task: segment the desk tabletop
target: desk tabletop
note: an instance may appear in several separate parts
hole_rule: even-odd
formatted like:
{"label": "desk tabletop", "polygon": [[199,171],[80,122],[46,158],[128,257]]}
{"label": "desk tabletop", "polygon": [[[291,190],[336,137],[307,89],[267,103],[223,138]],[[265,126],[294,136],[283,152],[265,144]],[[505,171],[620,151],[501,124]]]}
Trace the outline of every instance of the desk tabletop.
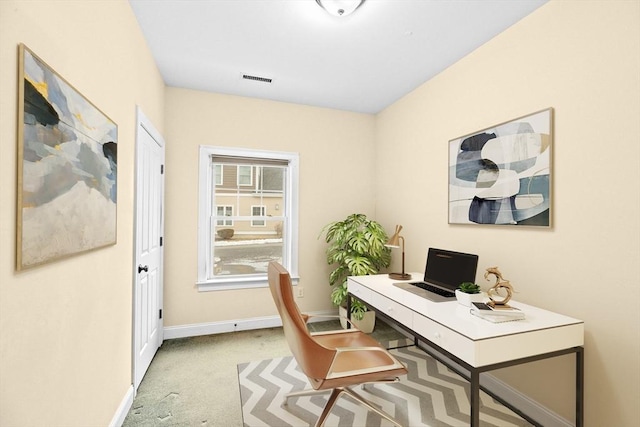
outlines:
{"label": "desk tabletop", "polygon": [[[380,275],[360,276],[352,276],[348,278],[360,285],[412,310],[474,341],[496,338],[502,336],[525,333],[542,330],[565,327],[573,325],[583,325],[583,321],[512,300],[508,304],[523,311],[526,317],[521,320],[499,323],[494,323],[472,315],[469,308],[460,304],[455,300],[443,302],[434,302],[393,285],[397,280],[390,279],[385,273]],[[423,273],[411,273],[413,281],[419,281],[423,279]]]}

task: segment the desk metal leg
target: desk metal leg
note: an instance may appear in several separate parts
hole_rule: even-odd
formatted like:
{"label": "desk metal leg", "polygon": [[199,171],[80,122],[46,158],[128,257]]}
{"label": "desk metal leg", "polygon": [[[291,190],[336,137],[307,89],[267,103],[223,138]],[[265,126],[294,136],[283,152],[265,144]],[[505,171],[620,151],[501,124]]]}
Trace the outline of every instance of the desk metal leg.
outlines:
{"label": "desk metal leg", "polygon": [[[486,366],[475,368],[417,333],[412,329],[398,322],[392,317],[384,314],[383,310],[376,309],[376,307],[365,302],[370,308],[375,310],[385,318],[398,325],[414,337],[414,345],[444,364],[463,378],[467,378],[466,372],[469,372],[470,390],[470,427],[479,427],[480,423],[480,373],[484,372],[565,355],[576,352],[576,366],[575,427],[584,427],[584,347],[574,347],[526,357],[520,359],[501,362]],[[489,390],[484,390],[487,394],[532,424],[538,426],[537,422],[513,405]],[[350,318],[351,294],[349,294],[347,300],[347,311]],[[435,354],[424,346],[435,350]]]}
{"label": "desk metal leg", "polygon": [[470,372],[470,417],[471,415],[470,424],[471,427],[478,427],[480,424],[480,401],[479,394],[480,390],[479,377],[479,373],[477,369],[471,369]]}
{"label": "desk metal leg", "polygon": [[576,352],[576,423],[576,427],[584,427],[584,347],[579,347]]}

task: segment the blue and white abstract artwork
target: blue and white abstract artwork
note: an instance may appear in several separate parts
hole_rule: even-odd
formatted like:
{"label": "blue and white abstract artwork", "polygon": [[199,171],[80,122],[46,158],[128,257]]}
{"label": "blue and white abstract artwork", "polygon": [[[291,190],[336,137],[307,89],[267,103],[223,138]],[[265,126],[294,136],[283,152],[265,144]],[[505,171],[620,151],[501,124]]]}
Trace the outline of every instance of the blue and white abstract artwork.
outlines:
{"label": "blue and white abstract artwork", "polygon": [[27,48],[20,44],[21,75],[18,140],[18,189],[17,266],[19,270],[71,255],[116,243],[117,183],[117,125],[92,104]]}
{"label": "blue and white abstract artwork", "polygon": [[449,224],[480,224],[534,226],[550,227],[551,221],[551,162],[552,140],[552,116],[553,110],[551,108],[456,139],[449,141]]}

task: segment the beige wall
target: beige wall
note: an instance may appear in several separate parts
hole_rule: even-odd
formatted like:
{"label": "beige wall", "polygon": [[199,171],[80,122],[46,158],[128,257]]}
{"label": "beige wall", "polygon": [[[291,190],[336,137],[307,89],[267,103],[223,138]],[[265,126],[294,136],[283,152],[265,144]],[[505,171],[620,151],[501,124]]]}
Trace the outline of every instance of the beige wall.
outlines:
{"label": "beige wall", "polygon": [[324,225],[354,212],[374,215],[374,172],[371,166],[374,161],[374,116],[247,98],[168,88],[166,92],[165,124],[167,147],[166,193],[165,308],[164,322],[166,327],[278,315],[267,288],[230,291],[200,292],[196,289],[197,257],[198,149],[200,145],[223,146],[294,152],[300,154],[300,180],[299,263],[300,285],[304,287],[304,297],[297,301],[304,311],[322,311],[332,309],[329,299],[328,270],[324,255],[326,244],[317,238]]}
{"label": "beige wall", "polygon": [[[135,114],[137,103],[158,128],[162,130],[164,86],[129,5],[125,0],[91,1],[15,1],[1,0],[0,5],[0,363],[0,426],[105,426],[110,422],[131,383],[132,275]],[[17,273],[15,267],[17,45],[24,43],[118,124],[118,224],[117,245]]]}
{"label": "beige wall", "polygon": [[[585,320],[586,370],[586,426],[630,426],[638,424],[640,393],[640,318],[636,303],[640,298],[640,147],[640,2],[602,1],[579,2],[552,1],[378,115],[377,120],[377,218],[388,230],[396,223],[404,224],[408,269],[422,271],[427,247],[432,246],[479,253],[478,283],[488,285],[482,276],[486,267],[497,265],[515,286],[519,300]],[[553,228],[548,230],[505,227],[447,225],[447,149],[449,140],[548,107],[555,109],[555,129],[553,177]],[[533,366],[501,372],[501,378],[572,420],[573,358],[566,357],[559,361],[537,363]],[[387,160],[393,156],[403,160],[395,164]],[[409,204],[411,209],[397,208]]]}

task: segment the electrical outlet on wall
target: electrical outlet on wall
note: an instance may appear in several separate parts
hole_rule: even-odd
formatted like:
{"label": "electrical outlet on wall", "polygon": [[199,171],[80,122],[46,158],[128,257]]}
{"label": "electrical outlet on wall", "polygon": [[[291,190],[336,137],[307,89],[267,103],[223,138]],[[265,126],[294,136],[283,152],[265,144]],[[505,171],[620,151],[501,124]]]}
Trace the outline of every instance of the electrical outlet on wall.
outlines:
{"label": "electrical outlet on wall", "polygon": [[297,297],[300,298],[304,297],[304,291],[303,287],[299,286],[297,286]]}

